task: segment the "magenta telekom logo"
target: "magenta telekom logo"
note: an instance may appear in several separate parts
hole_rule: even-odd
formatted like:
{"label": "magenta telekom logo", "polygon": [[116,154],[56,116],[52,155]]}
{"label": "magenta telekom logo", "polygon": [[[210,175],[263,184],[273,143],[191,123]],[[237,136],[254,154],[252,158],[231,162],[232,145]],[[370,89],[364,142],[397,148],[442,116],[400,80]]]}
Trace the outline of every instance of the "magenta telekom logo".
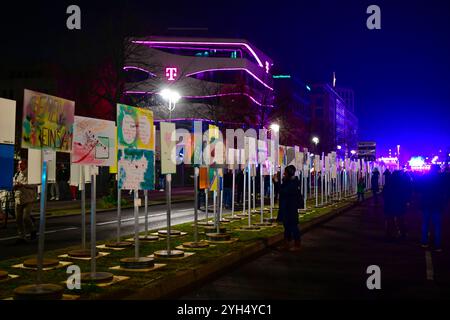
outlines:
{"label": "magenta telekom logo", "polygon": [[177,75],[177,68],[175,67],[166,67],[166,78],[170,81],[174,81],[176,79]]}

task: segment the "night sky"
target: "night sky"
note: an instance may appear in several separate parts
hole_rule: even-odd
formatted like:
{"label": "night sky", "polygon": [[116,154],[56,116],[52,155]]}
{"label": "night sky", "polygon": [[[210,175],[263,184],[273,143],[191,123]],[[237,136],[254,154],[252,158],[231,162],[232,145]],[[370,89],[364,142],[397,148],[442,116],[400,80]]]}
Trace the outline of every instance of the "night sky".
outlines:
{"label": "night sky", "polygon": [[[72,37],[87,38],[99,35],[98,26],[105,21],[123,21],[130,35],[155,35],[167,33],[167,27],[206,27],[208,31],[192,32],[193,36],[239,37],[247,39],[273,58],[278,67],[307,83],[316,82],[331,82],[333,70],[337,75],[337,85],[355,89],[357,113],[361,140],[376,140],[380,151],[401,144],[403,152],[409,155],[449,150],[450,140],[450,7],[449,1],[427,0],[403,1],[393,0],[358,1],[354,0],[328,1],[323,0],[297,1],[280,1],[273,1],[215,1],[158,1],[109,1],[90,1],[94,3],[75,1],[59,1],[52,4],[47,1],[25,5],[19,2],[3,7],[0,13],[0,27],[2,38],[0,68],[5,63],[17,63],[23,59],[31,61],[60,61],[65,53],[72,59],[84,59],[76,56],[77,48],[70,45]],[[65,10],[69,4],[79,4],[82,11],[82,31],[68,31],[65,26],[66,17]],[[371,31],[366,28],[366,8],[374,3],[381,7],[382,29]]]}

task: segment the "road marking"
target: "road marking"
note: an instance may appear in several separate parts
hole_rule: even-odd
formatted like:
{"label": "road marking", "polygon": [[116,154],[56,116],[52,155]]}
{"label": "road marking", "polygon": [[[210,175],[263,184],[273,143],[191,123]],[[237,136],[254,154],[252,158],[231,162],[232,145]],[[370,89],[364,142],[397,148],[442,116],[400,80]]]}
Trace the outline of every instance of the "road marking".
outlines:
{"label": "road marking", "polygon": [[[58,232],[74,230],[79,229],[78,227],[68,227],[70,228],[59,229],[46,231],[45,234],[57,233]],[[6,241],[11,240],[18,239],[18,236],[11,236],[13,237],[0,238],[0,241]],[[39,235],[39,233],[36,234]]]}
{"label": "road marking", "polygon": [[428,249],[425,253],[426,267],[426,274],[427,280],[433,281],[434,279],[434,275],[432,259],[431,253]]}

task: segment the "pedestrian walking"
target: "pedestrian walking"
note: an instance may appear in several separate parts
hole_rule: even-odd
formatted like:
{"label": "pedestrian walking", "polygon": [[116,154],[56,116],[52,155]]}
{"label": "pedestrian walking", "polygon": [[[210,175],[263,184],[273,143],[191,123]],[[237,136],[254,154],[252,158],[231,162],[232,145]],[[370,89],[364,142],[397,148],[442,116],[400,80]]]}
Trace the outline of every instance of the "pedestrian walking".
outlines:
{"label": "pedestrian walking", "polygon": [[17,244],[26,243],[26,235],[30,233],[30,240],[36,239],[36,233],[34,224],[31,218],[32,205],[36,199],[35,187],[28,184],[27,175],[27,165],[26,160],[20,160],[18,166],[18,172],[15,174],[13,182],[13,187],[15,199],[15,206],[16,220],[18,231],[18,237]]}
{"label": "pedestrian walking", "polygon": [[295,175],[296,170],[294,166],[290,165],[285,168],[283,181],[280,187],[280,194],[279,211],[277,221],[282,222],[284,227],[284,249],[288,249],[290,251],[296,251],[300,250],[301,244],[301,239],[299,227],[298,209],[301,209],[303,203],[300,188],[300,183],[298,179]]}
{"label": "pedestrian walking", "polygon": [[385,222],[386,238],[389,242],[399,238],[406,238],[406,229],[404,217],[407,210],[407,204],[410,197],[408,185],[405,183],[405,179],[401,171],[394,171],[388,181],[385,185],[383,191],[384,208]]}
{"label": "pedestrian walking", "polygon": [[374,203],[377,204],[378,202],[379,183],[379,178],[380,174],[377,168],[374,168],[371,179],[371,188],[374,200]]}
{"label": "pedestrian walking", "polygon": [[429,173],[422,177],[421,182],[420,180],[418,189],[420,196],[420,201],[423,219],[422,222],[422,234],[421,241],[422,247],[429,248],[430,222],[432,223],[434,234],[434,250],[438,252],[442,251],[442,218],[443,212],[447,204],[448,199],[446,194],[448,191],[445,184],[444,175],[440,173],[440,167],[437,165],[432,165]]}
{"label": "pedestrian walking", "polygon": [[360,202],[364,201],[364,197],[366,186],[364,178],[361,176],[358,181],[357,188],[358,202]]}

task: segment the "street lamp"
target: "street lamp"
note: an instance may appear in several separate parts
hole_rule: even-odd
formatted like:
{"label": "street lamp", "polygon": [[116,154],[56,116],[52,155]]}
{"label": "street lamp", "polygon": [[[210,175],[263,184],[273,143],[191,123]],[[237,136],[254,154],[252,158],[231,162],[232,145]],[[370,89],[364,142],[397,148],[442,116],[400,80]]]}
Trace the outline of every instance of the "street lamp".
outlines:
{"label": "street lamp", "polygon": [[175,91],[168,88],[164,89],[159,93],[162,98],[167,101],[168,101],[169,117],[169,122],[171,119],[171,114],[172,112],[175,108],[177,102],[181,99],[181,95],[176,91]]}
{"label": "street lamp", "polygon": [[337,147],[337,150],[341,150],[342,148],[339,144]]}
{"label": "street lamp", "polygon": [[[167,249],[165,253],[162,252],[160,253],[168,257],[172,257],[178,255],[184,255],[184,251],[172,250],[170,249],[171,223],[171,209],[172,211],[171,204],[171,173],[166,173],[166,195],[168,208],[167,209],[167,231],[166,235],[167,243]],[[181,99],[181,95],[176,91],[172,90],[168,88],[164,88],[159,94],[164,100],[168,102],[169,116],[169,122],[171,122],[172,112],[175,108],[177,102]]]}
{"label": "street lamp", "polygon": [[279,132],[280,126],[278,124],[274,123],[270,125],[270,129],[275,132]]}
{"label": "street lamp", "polygon": [[317,145],[319,142],[319,138],[317,137],[313,137],[312,140],[313,143],[317,146]]}

